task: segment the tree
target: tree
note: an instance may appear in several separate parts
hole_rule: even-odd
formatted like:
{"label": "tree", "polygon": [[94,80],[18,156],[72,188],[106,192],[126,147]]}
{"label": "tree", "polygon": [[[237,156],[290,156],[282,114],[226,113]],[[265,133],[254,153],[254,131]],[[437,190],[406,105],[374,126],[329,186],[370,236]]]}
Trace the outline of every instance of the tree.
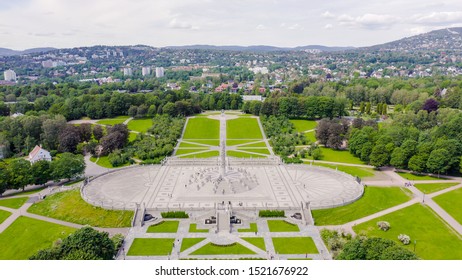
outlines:
{"label": "tree", "polygon": [[91,140],[92,133],[91,124],[85,123],[78,126],[81,141],[87,142]]}
{"label": "tree", "polygon": [[368,102],[366,104],[365,112],[366,114],[370,114],[371,112],[371,104],[372,103]]}
{"label": "tree", "polygon": [[117,124],[112,127],[108,129],[108,134],[102,138],[100,142],[103,147],[103,153],[101,154],[106,155],[113,151],[117,149],[122,149],[127,143],[128,142],[129,132],[126,125],[124,124]]}
{"label": "tree", "polygon": [[131,117],[135,117],[137,114],[138,107],[133,105],[128,109],[128,115]]}
{"label": "tree", "polygon": [[38,184],[40,185],[44,184],[53,178],[51,176],[52,172],[51,167],[51,163],[48,161],[44,160],[40,160],[31,165],[31,169],[32,177],[33,177],[32,181],[34,184]]}
{"label": "tree", "polygon": [[116,252],[116,247],[113,241],[109,237],[108,232],[99,232],[88,226],[82,228],[65,238],[59,243],[51,248],[41,250],[29,258],[31,260],[109,260],[113,259]]}
{"label": "tree", "polygon": [[376,167],[377,168],[387,165],[389,162],[389,154],[387,150],[385,145],[379,144],[374,147],[371,152],[369,160],[370,160],[370,164]]}
{"label": "tree", "polygon": [[7,165],[4,161],[0,161],[0,196],[8,189],[9,185],[9,171],[8,173]]}
{"label": "tree", "polygon": [[94,138],[98,141],[104,136],[104,132],[102,126],[98,125],[95,125],[93,128],[93,134]]}
{"label": "tree", "polygon": [[317,148],[311,151],[311,156],[312,156],[314,160],[321,160],[323,158],[323,154],[321,149],[319,148]]}
{"label": "tree", "polygon": [[441,173],[445,173],[450,167],[449,163],[450,159],[450,155],[447,149],[442,148],[440,149],[436,149],[431,152],[426,164],[427,169],[431,172],[434,173],[440,174]]}
{"label": "tree", "polygon": [[9,185],[11,189],[24,189],[27,185],[32,183],[31,165],[29,161],[22,159],[14,159],[8,164],[7,171],[9,175]]}
{"label": "tree", "polygon": [[408,168],[412,171],[417,172],[419,173],[424,171],[426,167],[426,161],[424,157],[420,155],[415,155],[411,157],[408,163]]}
{"label": "tree", "polygon": [[52,175],[53,179],[57,180],[62,179],[69,179],[77,177],[83,174],[85,169],[85,163],[84,159],[82,155],[76,155],[69,153],[63,153],[52,162]]}
{"label": "tree", "polygon": [[62,152],[69,152],[73,153],[76,151],[77,147],[81,140],[80,137],[80,133],[79,128],[75,127],[75,126],[68,124],[61,131],[59,135],[58,142],[59,140],[59,151]]}
{"label": "tree", "polygon": [[422,107],[422,110],[424,110],[428,112],[429,113],[433,111],[437,111],[439,106],[439,102],[432,98],[426,100]]}
{"label": "tree", "polygon": [[54,117],[55,118],[45,120],[42,125],[42,129],[43,133],[41,134],[41,138],[43,142],[44,146],[52,150],[56,150],[58,148],[59,144],[59,136],[61,132],[66,126],[67,123],[65,118],[60,115],[58,115]]}
{"label": "tree", "polygon": [[403,148],[398,147],[394,149],[391,155],[390,164],[398,168],[402,168],[403,169],[407,167],[407,157],[405,152]]}
{"label": "tree", "polygon": [[359,108],[360,112],[361,113],[363,114],[365,111],[365,106],[364,102],[360,102],[360,110]]}
{"label": "tree", "polygon": [[167,102],[162,108],[163,113],[166,114],[170,116],[175,116],[177,115],[176,110],[175,104],[171,102]]}
{"label": "tree", "polygon": [[337,123],[331,123],[328,130],[329,135],[328,138],[327,142],[327,146],[337,150],[342,146],[343,142],[344,128],[341,124]]}

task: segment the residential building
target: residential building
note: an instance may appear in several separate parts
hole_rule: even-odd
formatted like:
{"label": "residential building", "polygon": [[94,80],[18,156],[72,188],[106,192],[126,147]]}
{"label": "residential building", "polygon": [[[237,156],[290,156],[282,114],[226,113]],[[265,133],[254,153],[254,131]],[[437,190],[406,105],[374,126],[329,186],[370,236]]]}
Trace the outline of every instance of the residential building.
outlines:
{"label": "residential building", "polygon": [[132,76],[133,72],[131,67],[125,67],[124,66],[123,71],[124,76]]}
{"label": "residential building", "polygon": [[149,76],[151,73],[151,67],[142,67],[142,76]]}
{"label": "residential building", "polygon": [[32,164],[40,160],[42,160],[51,161],[52,159],[50,152],[42,148],[40,144],[40,146],[36,145],[32,151],[28,156],[27,160],[29,160]]}
{"label": "residential building", "polygon": [[4,71],[4,80],[7,81],[13,81],[13,82],[17,80],[17,78],[16,73],[12,70],[8,70]]}
{"label": "residential building", "polygon": [[159,78],[164,77],[164,68],[162,67],[156,67],[156,77]]}

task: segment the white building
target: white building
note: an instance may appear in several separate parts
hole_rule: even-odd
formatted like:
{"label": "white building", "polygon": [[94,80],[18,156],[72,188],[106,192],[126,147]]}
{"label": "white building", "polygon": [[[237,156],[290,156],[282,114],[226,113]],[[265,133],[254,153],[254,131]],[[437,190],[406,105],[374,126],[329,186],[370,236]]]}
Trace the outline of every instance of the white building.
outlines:
{"label": "white building", "polygon": [[151,67],[142,67],[142,76],[149,76],[151,73]]}
{"label": "white building", "polygon": [[258,95],[243,95],[243,101],[260,101],[260,102],[264,101],[264,98],[262,96]]}
{"label": "white building", "polygon": [[40,146],[36,145],[32,151],[27,158],[31,163],[32,164],[40,160],[44,160],[51,161],[52,159],[50,152],[44,149]]}
{"label": "white building", "polygon": [[156,77],[159,78],[163,77],[164,75],[164,68],[162,67],[156,67]]}
{"label": "white building", "polygon": [[11,81],[15,82],[17,79],[16,73],[12,70],[7,70],[5,71],[4,72],[4,80],[7,81]]}
{"label": "white building", "polygon": [[128,67],[124,67],[126,68],[123,68],[123,72],[124,76],[131,76],[133,73],[132,68]]}

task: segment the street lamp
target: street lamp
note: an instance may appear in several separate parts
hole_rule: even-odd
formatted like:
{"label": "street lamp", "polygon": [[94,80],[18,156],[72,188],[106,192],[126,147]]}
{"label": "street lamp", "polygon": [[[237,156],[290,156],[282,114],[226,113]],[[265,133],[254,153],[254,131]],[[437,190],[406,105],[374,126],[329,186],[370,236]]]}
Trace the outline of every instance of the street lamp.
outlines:
{"label": "street lamp", "polygon": [[414,254],[416,249],[416,244],[417,240],[414,240]]}

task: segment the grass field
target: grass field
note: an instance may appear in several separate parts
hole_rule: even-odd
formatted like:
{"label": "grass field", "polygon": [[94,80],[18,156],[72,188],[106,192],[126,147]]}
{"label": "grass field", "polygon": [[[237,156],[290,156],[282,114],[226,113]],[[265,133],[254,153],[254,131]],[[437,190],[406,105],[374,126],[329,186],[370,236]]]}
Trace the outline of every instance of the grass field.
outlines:
{"label": "grass field", "polygon": [[243,148],[239,147],[238,150],[243,151],[245,151],[250,152],[263,154],[270,155],[270,153],[268,149],[264,148],[257,149],[255,148]]}
{"label": "grass field", "polygon": [[0,200],[0,206],[2,206],[15,209],[19,209],[29,198],[27,197],[17,197],[19,198],[14,198],[4,199]]}
{"label": "grass field", "polygon": [[[334,150],[329,148],[321,147],[323,157],[320,159],[324,161],[337,162],[355,164],[364,164],[360,159],[355,157],[347,150]],[[312,159],[311,157],[307,157],[308,159]]]}
{"label": "grass field", "polygon": [[351,204],[345,206],[329,209],[313,210],[312,213],[316,225],[339,225],[362,218],[383,210],[403,203],[411,199],[411,196],[404,191],[408,191],[397,187],[367,187],[362,198]]}
{"label": "grass field", "polygon": [[147,233],[176,233],[178,230],[179,225],[179,221],[164,221],[157,224],[149,226],[147,230]]}
{"label": "grass field", "polygon": [[143,133],[147,132],[149,128],[151,128],[153,124],[152,119],[153,118],[141,118],[139,119],[133,119],[129,121],[127,126],[129,130],[135,131]]}
{"label": "grass field", "polygon": [[209,243],[190,254],[193,255],[233,255],[246,254],[251,255],[249,254],[254,254],[256,253],[246,247],[238,243],[234,243],[233,245],[225,246],[221,246],[210,243]]}
{"label": "grass field", "polygon": [[[315,166],[320,166],[338,170],[346,173],[356,177],[357,176],[361,178],[372,177],[375,175],[375,171],[371,168],[363,167],[350,166],[329,164],[317,162],[313,162],[314,167]],[[305,164],[310,164],[310,162],[305,162]]]}
{"label": "grass field", "polygon": [[[445,260],[449,259],[458,260],[462,260],[462,238],[429,208],[420,204],[413,205],[392,213],[353,227],[354,231],[359,234],[365,234],[369,236],[375,236],[393,240],[401,244],[397,238],[399,234],[405,234],[410,236],[412,245],[404,246],[412,251],[414,242],[416,240],[416,254],[420,257],[424,259]],[[386,221],[390,223],[390,229],[386,232],[378,229],[377,224],[378,221]]]}
{"label": "grass field", "polygon": [[309,132],[305,133],[305,135],[306,139],[313,143],[317,141],[315,134],[316,136],[316,132],[314,131]]}
{"label": "grass field", "polygon": [[11,213],[7,211],[1,210],[0,211],[0,224],[4,222],[10,215],[11,217]]}
{"label": "grass field", "polygon": [[264,251],[266,251],[266,247],[265,243],[264,238],[260,237],[244,237],[240,239],[242,239],[247,242],[259,248]]}
{"label": "grass field", "polygon": [[133,132],[130,132],[129,135],[128,141],[131,142],[135,141],[138,134]]}
{"label": "grass field", "polygon": [[189,232],[192,233],[206,233],[210,231],[207,229],[197,229],[197,224],[193,223],[191,224],[190,224],[189,228]]}
{"label": "grass field", "polygon": [[315,129],[317,127],[317,123],[316,121],[304,120],[290,120],[291,123],[293,123],[297,132],[303,132],[309,130]]}
{"label": "grass field", "polygon": [[42,201],[36,203],[29,208],[28,212],[61,220],[83,225],[87,225],[106,228],[115,227],[130,227],[133,215],[133,211],[112,210],[106,210],[102,208],[93,206],[87,203],[81,198],[79,189],[67,191],[58,193],[48,196]]}
{"label": "grass field", "polygon": [[91,158],[90,156],[90,161],[91,161],[102,167],[107,168],[118,168],[131,165],[130,164],[128,161],[126,164],[116,167],[113,166],[108,159],[108,156],[105,156],[99,157],[99,159],[92,156]]}
{"label": "grass field", "polygon": [[227,132],[227,139],[261,139],[263,138],[257,119],[253,118],[239,118],[235,119],[229,120],[228,119],[226,128]]}
{"label": "grass field", "polygon": [[238,147],[240,148],[245,148],[260,147],[265,147],[265,148],[267,147],[265,142],[261,141],[261,142],[250,144],[248,144],[244,145]]}
{"label": "grass field", "polygon": [[226,145],[228,146],[232,146],[244,144],[249,143],[255,142],[255,140],[226,140]]}
{"label": "grass field", "polygon": [[269,229],[270,232],[299,232],[300,230],[298,226],[299,225],[289,223],[283,220],[268,220],[267,222]]}
{"label": "grass field", "polygon": [[170,254],[172,250],[175,239],[173,238],[135,238],[127,254],[129,256],[164,256]]}
{"label": "grass field", "polygon": [[96,122],[99,124],[112,126],[116,124],[120,124],[122,123],[130,117],[128,116],[120,116],[115,118],[103,119]]}
{"label": "grass field", "polygon": [[21,216],[14,221],[5,231],[0,234],[0,259],[7,260],[14,260],[27,259],[39,250],[49,247],[58,239],[66,237],[76,229],[68,227],[38,220],[27,217]]}
{"label": "grass field", "polygon": [[318,252],[315,244],[311,237],[273,237],[272,239],[274,247],[276,252],[280,254],[317,254]]}
{"label": "grass field", "polygon": [[180,250],[182,252],[199,243],[206,239],[204,238],[183,238]]}
{"label": "grass field", "polygon": [[11,195],[7,195],[3,197],[13,197],[21,195],[28,195],[37,193],[43,190],[44,188],[45,190],[45,187],[41,187],[33,190],[27,190],[23,192],[19,192]]}
{"label": "grass field", "polygon": [[256,223],[250,223],[249,226],[249,228],[246,228],[238,229],[238,232],[257,232],[258,230],[258,228]]}
{"label": "grass field", "polygon": [[[203,144],[211,146],[218,146],[220,145],[220,141],[219,139],[213,140],[190,139],[185,139],[188,140],[190,142],[198,143],[199,144]],[[202,147],[204,147],[203,145]]]}
{"label": "grass field", "polygon": [[181,142],[179,146],[181,148],[209,148],[206,146],[196,144],[190,143]]}
{"label": "grass field", "polygon": [[246,153],[245,152],[241,152],[233,150],[231,150],[226,152],[227,156],[235,157],[240,158],[266,158],[266,156],[259,155]]}
{"label": "grass field", "polygon": [[215,157],[219,156],[219,151],[206,151],[206,152],[194,154],[191,155],[181,156],[181,158],[204,158]]}
{"label": "grass field", "polygon": [[461,224],[462,224],[462,210],[461,206],[462,196],[462,188],[460,188],[440,195],[433,198],[434,201],[439,205],[455,219]]}
{"label": "grass field", "polygon": [[186,129],[182,139],[219,139],[219,121],[217,120],[206,118],[192,118],[188,120]]}
{"label": "grass field", "polygon": [[456,185],[461,184],[457,182],[450,182],[446,183],[426,183],[418,184],[420,183],[414,184],[415,187],[424,193],[427,194],[439,191]]}
{"label": "grass field", "polygon": [[395,172],[405,179],[410,180],[417,180],[415,181],[422,180],[446,180],[443,178],[439,178],[425,175],[421,175],[409,173],[403,172]]}
{"label": "grass field", "polygon": [[201,148],[197,148],[191,149],[193,148],[183,149],[177,149],[175,156],[176,155],[180,155],[192,153],[197,152],[205,151],[209,151],[210,149],[206,147],[199,147]]}

